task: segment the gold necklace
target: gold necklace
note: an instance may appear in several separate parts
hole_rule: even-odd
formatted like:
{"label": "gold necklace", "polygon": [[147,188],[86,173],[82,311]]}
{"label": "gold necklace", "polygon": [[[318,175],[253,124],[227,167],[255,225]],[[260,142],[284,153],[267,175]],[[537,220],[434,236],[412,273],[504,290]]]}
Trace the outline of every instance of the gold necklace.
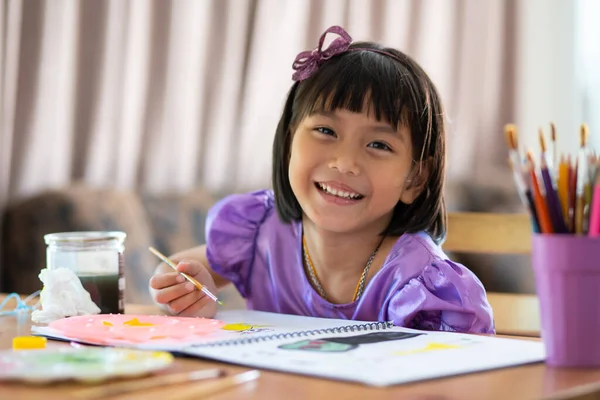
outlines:
{"label": "gold necklace", "polygon": [[[304,258],[306,263],[309,275],[314,286],[319,293],[321,297],[327,300],[327,295],[318,278],[318,276],[307,247],[305,236],[303,234],[302,238]],[[360,298],[363,292],[367,275],[373,261],[383,241],[383,237],[369,258],[358,282],[356,287],[352,301],[355,302]]]}

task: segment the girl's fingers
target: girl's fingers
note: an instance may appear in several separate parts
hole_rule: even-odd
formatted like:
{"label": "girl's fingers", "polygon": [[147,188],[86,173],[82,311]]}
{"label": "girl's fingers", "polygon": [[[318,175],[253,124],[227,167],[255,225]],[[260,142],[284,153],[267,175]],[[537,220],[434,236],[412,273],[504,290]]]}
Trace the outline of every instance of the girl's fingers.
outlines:
{"label": "girl's fingers", "polygon": [[161,289],[156,292],[155,299],[157,303],[162,304],[169,304],[177,299],[178,299],[189,294],[193,291],[197,291],[194,286],[194,285],[188,282],[183,282],[185,283],[180,283]]}
{"label": "girl's fingers", "polygon": [[175,272],[165,272],[167,273],[157,274],[153,275],[150,280],[150,287],[157,290],[167,288],[184,282],[185,278],[179,274]]}
{"label": "girl's fingers", "polygon": [[200,273],[203,269],[205,269],[202,264],[196,261],[192,260],[182,260],[177,264],[177,269],[179,272],[183,272],[193,277],[194,277]]}
{"label": "girl's fingers", "polygon": [[[172,310],[174,314],[180,315],[186,310],[190,308],[198,302],[202,301],[204,297],[208,297],[202,292],[197,290],[194,290],[169,302],[168,306]],[[190,314],[186,312],[186,315]]]}
{"label": "girl's fingers", "polygon": [[[202,292],[198,292],[200,297],[193,303],[186,308],[178,312],[178,316],[207,317],[212,318],[216,311],[216,303]],[[173,307],[171,304],[170,306],[172,309]],[[195,298],[195,296],[191,298]]]}
{"label": "girl's fingers", "polygon": [[[150,281],[151,292],[156,303],[167,306],[167,312],[182,316],[200,316],[213,317],[217,309],[216,303],[178,273],[173,271],[166,271],[163,273],[158,273],[153,276]],[[215,294],[216,292],[216,287],[212,278],[207,268],[199,262],[194,260],[183,260],[178,263],[177,268],[178,272],[183,272],[193,277],[199,281]]]}

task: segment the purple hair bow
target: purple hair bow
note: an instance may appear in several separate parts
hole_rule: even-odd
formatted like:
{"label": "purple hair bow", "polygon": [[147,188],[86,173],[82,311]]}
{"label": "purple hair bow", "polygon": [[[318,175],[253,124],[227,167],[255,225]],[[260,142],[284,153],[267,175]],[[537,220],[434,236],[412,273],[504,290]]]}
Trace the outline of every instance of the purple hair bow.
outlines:
{"label": "purple hair bow", "polygon": [[[338,54],[342,53],[348,50],[352,42],[350,35],[340,26],[332,26],[323,33],[320,38],[318,47],[314,50],[301,52],[296,58],[292,67],[295,71],[292,76],[293,81],[302,81],[310,77],[318,68],[323,62]],[[333,33],[339,35],[326,49],[322,49],[325,38],[328,33]]]}

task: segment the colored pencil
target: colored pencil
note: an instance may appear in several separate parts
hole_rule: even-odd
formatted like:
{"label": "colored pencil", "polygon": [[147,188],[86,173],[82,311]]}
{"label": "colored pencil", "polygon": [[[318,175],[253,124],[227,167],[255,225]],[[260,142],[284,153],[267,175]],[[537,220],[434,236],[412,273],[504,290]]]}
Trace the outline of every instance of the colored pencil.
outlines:
{"label": "colored pencil", "polygon": [[563,217],[566,225],[568,228],[569,216],[569,167],[565,158],[564,155],[561,155],[558,171],[558,181],[557,183],[559,199],[560,200]]}
{"label": "colored pencil", "polygon": [[553,176],[557,176],[559,167],[557,155],[557,146],[556,140],[557,142],[556,128],[555,124],[552,122],[550,123],[551,139],[551,149],[552,163],[550,167],[553,172]]}
{"label": "colored pencil", "polygon": [[591,237],[596,237],[600,236],[600,174],[596,174],[594,185],[590,214],[588,235]]}
{"label": "colored pencil", "polygon": [[525,159],[521,162],[518,144],[517,127],[513,124],[505,125],[504,132],[509,154],[509,163],[517,191],[522,202],[527,206],[532,222],[533,231],[545,234],[562,234],[567,233],[600,237],[600,159],[588,144],[589,132],[588,126],[584,123],[580,125],[579,146],[574,158],[571,154],[560,153],[559,159],[556,128],[555,124],[550,122],[550,142],[545,137],[541,127],[538,131],[540,149],[539,164],[535,159],[532,151],[527,151]]}
{"label": "colored pencil", "polygon": [[567,233],[567,228],[565,224],[559,200],[556,192],[554,188],[553,180],[549,170],[549,167],[547,163],[546,152],[546,147],[543,132],[540,127],[539,134],[539,138],[541,150],[540,159],[540,168],[542,180],[545,188],[545,196],[548,209],[554,232],[557,233]]}
{"label": "colored pencil", "polygon": [[574,164],[571,162],[571,158],[569,155],[569,219],[568,228],[571,233],[575,233],[575,219],[576,199],[578,168],[578,162],[576,158]]}
{"label": "colored pencil", "polygon": [[541,233],[549,234],[554,232],[547,204],[541,190],[537,180],[533,155],[529,150],[527,156],[528,163],[527,168],[530,175],[532,191],[535,207],[538,218]]}

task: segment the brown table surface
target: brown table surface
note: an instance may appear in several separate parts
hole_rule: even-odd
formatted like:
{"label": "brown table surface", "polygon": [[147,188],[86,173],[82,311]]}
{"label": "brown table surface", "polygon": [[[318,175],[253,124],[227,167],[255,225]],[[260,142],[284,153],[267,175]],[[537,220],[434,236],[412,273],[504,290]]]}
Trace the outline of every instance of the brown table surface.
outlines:
{"label": "brown table surface", "polygon": [[[231,388],[209,397],[213,399],[283,399],[287,400],[315,398],[362,399],[462,399],[496,399],[587,398],[592,393],[600,394],[600,369],[569,369],[551,368],[542,363],[528,365],[401,385],[385,388],[370,388],[362,385],[277,372],[262,371],[259,380]],[[49,400],[74,398],[73,390],[91,385],[73,383],[64,383],[41,386],[16,382],[0,383],[0,399],[38,399]],[[246,368],[189,358],[176,358],[175,362],[163,373],[170,373],[216,367],[224,369],[228,374],[248,371]],[[30,322],[18,326],[16,318],[12,316],[2,316],[0,320],[0,350],[11,349],[13,336],[29,334]],[[131,395],[119,398],[152,400],[178,399],[178,393],[192,385],[202,385],[203,383],[172,385],[155,390],[139,392],[135,397]],[[129,305],[126,310],[129,313],[151,314],[157,312],[153,306]],[[49,341],[47,346],[67,346],[68,344],[59,342]],[[5,296],[0,294],[0,300]]]}

